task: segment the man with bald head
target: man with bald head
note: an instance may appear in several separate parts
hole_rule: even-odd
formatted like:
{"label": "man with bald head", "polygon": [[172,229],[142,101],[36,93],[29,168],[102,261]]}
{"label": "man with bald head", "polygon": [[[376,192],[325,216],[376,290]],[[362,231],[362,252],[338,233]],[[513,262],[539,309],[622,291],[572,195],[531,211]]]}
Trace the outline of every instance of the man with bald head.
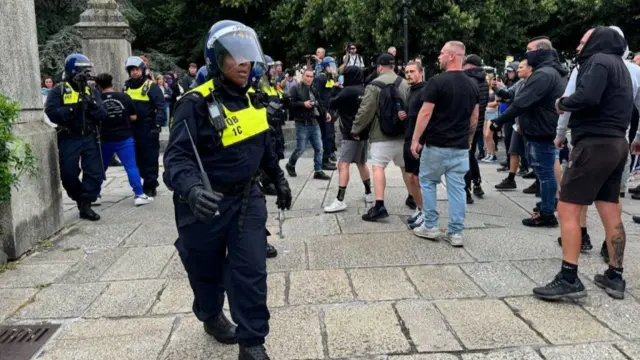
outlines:
{"label": "man with bald head", "polygon": [[312,56],[313,60],[317,62],[316,63],[314,69],[315,76],[319,75],[324,69],[323,64],[322,66],[322,61],[324,58],[326,53],[324,48],[320,47],[316,49],[316,54]]}

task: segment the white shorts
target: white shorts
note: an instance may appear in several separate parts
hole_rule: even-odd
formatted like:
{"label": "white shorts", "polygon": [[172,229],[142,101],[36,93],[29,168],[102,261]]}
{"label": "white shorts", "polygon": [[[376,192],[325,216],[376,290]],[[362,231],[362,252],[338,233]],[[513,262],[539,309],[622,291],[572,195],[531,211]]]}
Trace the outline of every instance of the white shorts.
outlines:
{"label": "white shorts", "polygon": [[371,165],[385,168],[392,160],[396,166],[404,168],[404,161],[403,152],[404,140],[399,140],[372,142],[370,150],[371,158]]}

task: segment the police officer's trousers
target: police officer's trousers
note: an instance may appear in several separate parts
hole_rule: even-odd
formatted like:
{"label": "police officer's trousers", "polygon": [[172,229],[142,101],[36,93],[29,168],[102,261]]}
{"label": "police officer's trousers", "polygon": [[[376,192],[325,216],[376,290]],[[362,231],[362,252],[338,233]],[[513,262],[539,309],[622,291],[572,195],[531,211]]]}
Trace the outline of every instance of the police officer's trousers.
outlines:
{"label": "police officer's trousers", "polygon": [[278,160],[284,159],[285,145],[285,141],[282,126],[280,122],[274,122],[270,124],[272,131],[272,137],[275,143],[275,152],[277,156]]}
{"label": "police officer's trousers", "polygon": [[323,155],[322,162],[323,164],[328,162],[331,155],[336,151],[335,138],[335,124],[332,118],[332,122],[327,122],[325,118],[321,117],[318,121],[321,133],[323,148]]}
{"label": "police officer's trousers", "polygon": [[141,178],[143,179],[143,191],[148,192],[154,190],[159,186],[158,180],[159,172],[159,133],[154,124],[150,123],[143,123],[134,127],[134,133],[136,157],[136,162],[138,166]]}
{"label": "police officer's trousers", "polygon": [[266,250],[267,246],[265,225],[267,218],[265,199],[256,184],[252,184],[250,190],[242,227],[238,229],[242,195],[225,197],[220,203],[219,214],[210,225],[195,219],[187,203],[179,200],[178,196],[174,195],[175,211],[179,237],[175,244],[188,275],[194,295],[193,311],[199,320],[205,322],[211,320],[222,311],[226,291],[233,321],[238,325],[237,333],[239,344],[243,346],[262,345],[269,331],[268,321],[270,317],[266,302],[267,294]]}
{"label": "police officer's trousers", "polygon": [[[68,195],[71,199],[77,202],[84,201],[95,202],[98,196],[103,179],[101,163],[96,137],[92,134],[83,136],[79,135],[73,135],[60,131],[57,136],[58,143],[60,172],[62,184]],[[82,182],[79,178],[82,171]]]}

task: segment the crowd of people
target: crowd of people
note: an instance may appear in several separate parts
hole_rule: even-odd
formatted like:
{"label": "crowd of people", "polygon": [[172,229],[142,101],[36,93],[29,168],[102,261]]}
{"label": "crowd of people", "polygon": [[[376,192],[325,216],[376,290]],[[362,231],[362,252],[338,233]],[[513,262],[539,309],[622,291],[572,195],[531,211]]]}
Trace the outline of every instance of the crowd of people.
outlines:
{"label": "crowd of people", "polygon": [[[416,208],[406,223],[416,236],[435,241],[446,240],[454,247],[464,247],[463,235],[466,206],[484,195],[478,162],[496,162],[500,132],[508,160],[498,169],[509,174],[495,189],[503,191],[516,189],[515,175],[537,179],[528,191],[542,197],[532,216],[522,220],[523,225],[553,227],[559,224],[563,259],[559,273],[549,284],[532,290],[542,300],[586,297],[586,290],[577,275],[579,253],[592,249],[586,223],[586,208],[595,202],[607,235],[600,251],[609,268],[593,280],[613,298],[624,299],[623,260],[626,240],[619,199],[623,195],[631,166],[630,153],[640,153],[640,132],[630,131],[640,109],[640,67],[627,60],[628,48],[621,30],[613,26],[588,29],[578,46],[577,67],[570,72],[561,63],[549,37],[530,39],[523,60],[509,64],[503,82],[486,73],[481,56],[468,53],[460,41],[446,41],[437,58],[441,73],[427,80],[420,58],[398,67],[394,46],[378,56],[370,75],[355,44],[348,44],[340,65],[320,47],[299,75],[263,54],[255,30],[234,21],[223,20],[210,27],[204,47],[206,67],[190,64],[189,73],[179,80],[173,73],[155,78],[142,57],[130,57],[124,65],[130,77],[121,93],[113,89],[111,74],[88,75],[92,65],[86,56],[74,53],[66,59],[64,83],[45,82],[46,114],[57,125],[62,183],[69,196],[77,202],[81,217],[92,221],[100,218],[90,207],[97,200],[112,155],[116,153],[125,166],[137,206],[152,202],[158,186],[158,136],[163,126],[170,126],[169,144],[165,152],[163,181],[172,192],[178,237],[176,245],[194,293],[194,311],[207,333],[223,344],[240,344],[239,360],[269,359],[263,344],[268,332],[269,313],[266,303],[266,259],[278,253],[267,241],[265,194],[275,195],[279,211],[291,208],[292,194],[279,161],[286,159],[281,125],[288,119],[295,122],[296,146],[284,167],[289,177],[297,177],[296,164],[309,143],[314,151],[313,179],[330,180],[326,171],[339,171],[336,199],[323,210],[329,213],[344,211],[351,163],[358,168],[365,201],[372,205],[361,219],[375,222],[389,216],[385,205],[386,169],[391,162],[401,171],[408,192],[407,205]],[[446,232],[440,231],[436,189],[445,177],[449,216]],[[222,312],[225,291],[236,327]]]}

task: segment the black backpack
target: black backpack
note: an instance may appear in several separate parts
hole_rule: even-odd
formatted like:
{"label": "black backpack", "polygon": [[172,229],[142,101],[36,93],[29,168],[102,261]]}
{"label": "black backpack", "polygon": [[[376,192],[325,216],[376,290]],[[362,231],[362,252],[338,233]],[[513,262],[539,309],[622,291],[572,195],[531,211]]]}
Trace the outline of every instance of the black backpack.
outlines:
{"label": "black backpack", "polygon": [[404,122],[399,119],[398,112],[402,110],[404,106],[402,98],[399,93],[398,88],[404,78],[398,76],[393,84],[387,84],[377,81],[372,81],[370,84],[380,88],[379,107],[378,111],[380,127],[381,130],[384,135],[394,137],[404,133]]}

